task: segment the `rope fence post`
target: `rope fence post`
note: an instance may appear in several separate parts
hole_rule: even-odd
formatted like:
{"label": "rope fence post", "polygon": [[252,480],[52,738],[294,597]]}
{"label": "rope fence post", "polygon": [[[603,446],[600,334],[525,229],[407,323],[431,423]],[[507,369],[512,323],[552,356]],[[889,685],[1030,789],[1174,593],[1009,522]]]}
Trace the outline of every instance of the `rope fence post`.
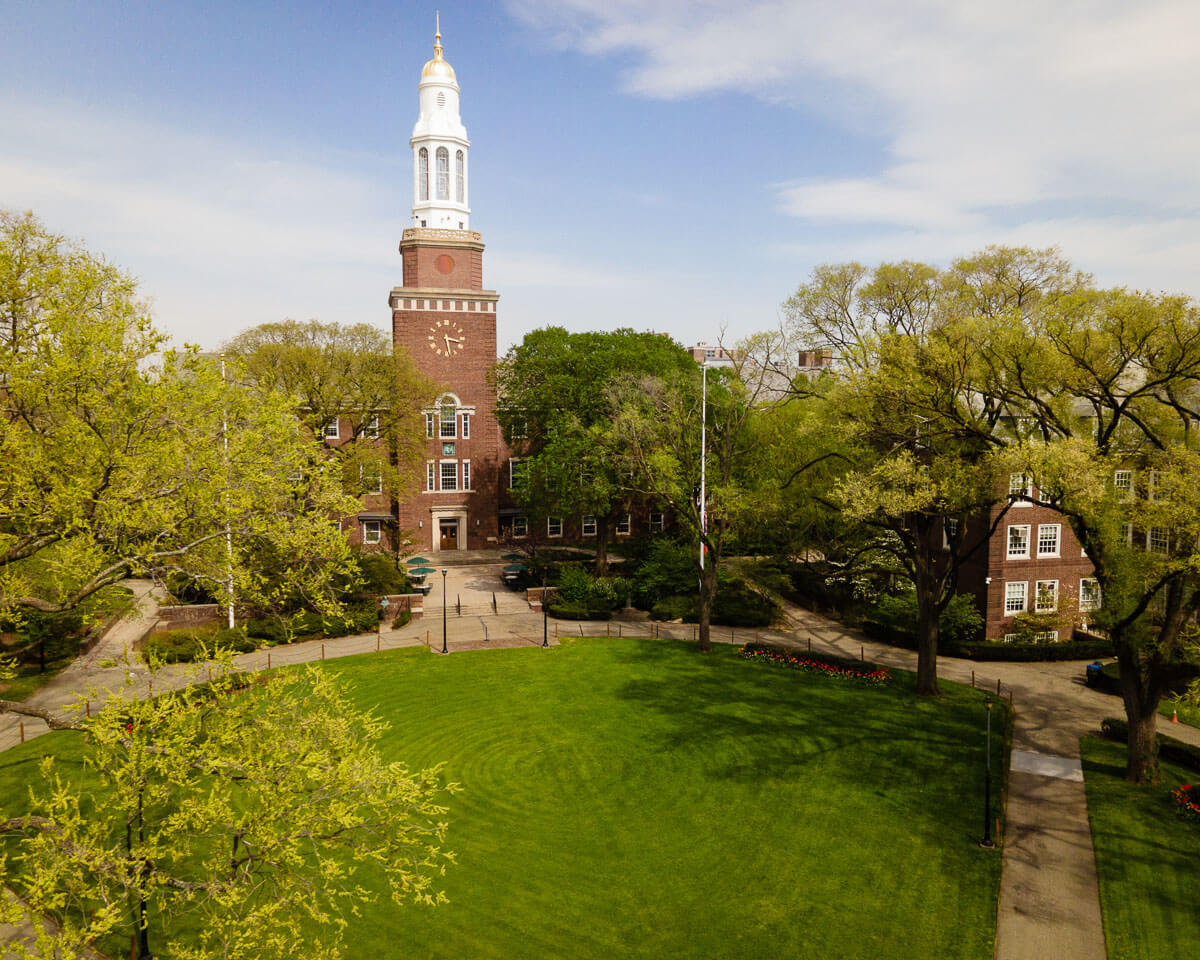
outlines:
{"label": "rope fence post", "polygon": [[325,659],[325,644],[323,641],[321,644],[321,660],[324,661]]}

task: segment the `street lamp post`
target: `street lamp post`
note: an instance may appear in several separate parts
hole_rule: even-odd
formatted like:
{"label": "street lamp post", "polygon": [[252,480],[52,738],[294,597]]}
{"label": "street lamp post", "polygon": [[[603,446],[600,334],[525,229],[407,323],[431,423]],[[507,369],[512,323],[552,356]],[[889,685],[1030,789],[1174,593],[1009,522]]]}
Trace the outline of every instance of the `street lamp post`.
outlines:
{"label": "street lamp post", "polygon": [[442,654],[448,654],[447,643],[447,600],[446,583],[447,569],[443,568],[441,571],[443,578],[443,647]]}
{"label": "street lamp post", "polygon": [[546,575],[543,571],[542,582],[541,604],[543,612],[543,648],[548,648],[548,603],[546,593]]}
{"label": "street lamp post", "polygon": [[985,787],[984,824],[985,828],[983,838],[980,842],[980,847],[991,848],[995,846],[991,833],[991,803],[990,799],[991,787],[991,754],[990,745],[991,733],[992,699],[989,695],[985,700],[987,714],[986,729]]}

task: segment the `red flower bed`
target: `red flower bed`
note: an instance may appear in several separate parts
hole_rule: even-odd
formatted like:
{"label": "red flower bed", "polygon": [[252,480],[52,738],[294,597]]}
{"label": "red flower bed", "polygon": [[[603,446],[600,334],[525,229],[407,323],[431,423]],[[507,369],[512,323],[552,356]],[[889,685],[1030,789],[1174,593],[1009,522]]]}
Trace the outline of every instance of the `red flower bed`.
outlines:
{"label": "red flower bed", "polygon": [[1189,784],[1184,784],[1171,791],[1171,796],[1179,816],[1187,820],[1200,822],[1200,786],[1193,786]]}
{"label": "red flower bed", "polygon": [[828,662],[819,659],[772,650],[750,649],[743,647],[736,656],[740,659],[806,672],[821,674],[837,679],[853,681],[875,686],[882,686],[891,681],[891,673],[884,668],[866,669]]}

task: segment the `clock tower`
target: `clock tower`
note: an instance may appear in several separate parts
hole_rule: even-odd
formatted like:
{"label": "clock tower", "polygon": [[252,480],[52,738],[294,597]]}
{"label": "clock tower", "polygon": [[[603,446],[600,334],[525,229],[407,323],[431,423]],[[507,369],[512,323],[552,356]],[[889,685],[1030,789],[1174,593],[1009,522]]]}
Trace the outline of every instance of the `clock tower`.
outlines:
{"label": "clock tower", "polygon": [[417,495],[398,505],[398,523],[414,535],[419,551],[479,549],[496,544],[501,446],[495,411],[495,395],[486,378],[497,358],[496,292],[483,289],[482,258],[484,247],[479,233],[469,229],[468,140],[459,112],[459,89],[453,69],[443,56],[439,23],[433,57],[423,67],[418,87],[419,113],[411,138],[414,200],[411,225],[403,231],[400,247],[404,284],[390,291],[394,344],[409,351],[417,366],[438,386],[439,394],[425,411],[424,426],[427,453]]}

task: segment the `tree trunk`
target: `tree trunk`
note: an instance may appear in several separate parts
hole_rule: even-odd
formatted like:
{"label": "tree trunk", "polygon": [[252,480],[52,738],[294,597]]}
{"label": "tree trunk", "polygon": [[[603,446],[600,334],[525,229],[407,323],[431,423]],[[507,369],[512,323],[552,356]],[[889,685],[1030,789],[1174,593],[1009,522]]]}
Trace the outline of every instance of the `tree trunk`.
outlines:
{"label": "tree trunk", "polygon": [[[1160,778],[1157,754],[1157,709],[1159,698],[1154,692],[1156,685],[1143,682],[1142,669],[1135,648],[1114,638],[1120,672],[1120,688],[1128,725],[1126,780],[1143,785],[1157,783]],[[1148,664],[1145,669],[1153,669]]]}
{"label": "tree trunk", "polygon": [[607,517],[597,517],[595,576],[599,577],[608,576],[608,554],[609,530]]}
{"label": "tree trunk", "polygon": [[711,612],[717,584],[716,567],[710,552],[705,566],[700,575],[698,647],[699,652],[706,653],[711,651],[711,639],[710,632]]}
{"label": "tree trunk", "polygon": [[917,593],[918,605],[917,646],[918,657],[917,668],[917,696],[927,697],[940,696],[937,678],[938,612],[928,589],[923,589],[918,585]]}

